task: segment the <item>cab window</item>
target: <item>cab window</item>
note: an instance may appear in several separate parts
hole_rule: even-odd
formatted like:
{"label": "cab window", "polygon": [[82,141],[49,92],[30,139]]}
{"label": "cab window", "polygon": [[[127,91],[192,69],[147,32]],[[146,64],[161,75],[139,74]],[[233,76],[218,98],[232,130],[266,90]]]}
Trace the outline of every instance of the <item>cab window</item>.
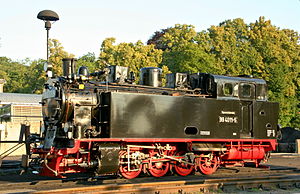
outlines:
{"label": "cab window", "polygon": [[249,84],[243,83],[241,84],[240,85],[240,97],[243,98],[253,98],[254,94],[254,88],[253,84]]}
{"label": "cab window", "polygon": [[233,94],[233,85],[230,83],[225,83],[223,88],[223,92],[225,96],[232,96]]}
{"label": "cab window", "polygon": [[258,84],[256,87],[256,99],[259,100],[267,100],[267,86],[264,84]]}

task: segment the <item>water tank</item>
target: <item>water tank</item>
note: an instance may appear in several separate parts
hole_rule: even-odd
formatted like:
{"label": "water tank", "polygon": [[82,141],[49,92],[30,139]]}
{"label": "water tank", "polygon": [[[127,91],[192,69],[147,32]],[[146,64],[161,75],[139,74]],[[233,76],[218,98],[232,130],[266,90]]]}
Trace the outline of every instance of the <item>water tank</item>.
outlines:
{"label": "water tank", "polygon": [[183,89],[188,87],[188,74],[186,73],[171,73],[166,75],[166,87],[169,88],[176,88]]}
{"label": "water tank", "polygon": [[145,67],[141,69],[140,70],[140,85],[143,85],[157,87],[161,87],[162,85],[162,70],[160,68],[156,67]]}
{"label": "water tank", "polygon": [[119,66],[113,65],[115,66],[110,66],[108,67],[110,71],[109,70],[108,81],[110,83],[125,83],[127,81],[128,77],[128,67]]}

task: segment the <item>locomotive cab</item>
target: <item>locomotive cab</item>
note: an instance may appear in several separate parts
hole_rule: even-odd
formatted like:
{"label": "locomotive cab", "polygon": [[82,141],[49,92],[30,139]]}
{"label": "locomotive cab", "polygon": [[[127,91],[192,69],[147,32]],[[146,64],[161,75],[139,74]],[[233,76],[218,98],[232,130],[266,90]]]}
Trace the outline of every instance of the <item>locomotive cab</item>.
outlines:
{"label": "locomotive cab", "polygon": [[211,82],[215,83],[216,87],[215,94],[216,98],[222,100],[235,100],[239,102],[239,110],[240,134],[240,138],[275,138],[277,132],[276,128],[277,118],[273,113],[273,111],[277,113],[279,108],[277,103],[267,102],[267,85],[265,80],[248,77],[232,77],[217,75],[210,75],[207,82]]}
{"label": "locomotive cab", "polygon": [[214,98],[220,99],[245,100],[250,100],[267,101],[267,85],[265,81],[266,80],[247,77],[231,77],[227,76],[217,75],[202,73],[197,73],[195,74],[191,74],[189,79],[190,85],[193,89],[197,88],[201,89],[203,94],[207,94]]}

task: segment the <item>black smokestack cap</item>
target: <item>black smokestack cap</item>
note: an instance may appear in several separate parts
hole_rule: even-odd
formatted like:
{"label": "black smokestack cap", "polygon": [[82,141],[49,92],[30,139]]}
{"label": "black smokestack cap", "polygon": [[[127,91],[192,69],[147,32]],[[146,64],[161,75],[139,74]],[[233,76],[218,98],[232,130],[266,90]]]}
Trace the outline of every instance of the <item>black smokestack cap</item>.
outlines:
{"label": "black smokestack cap", "polygon": [[75,72],[77,59],[73,58],[64,58],[63,60],[62,58],[63,64],[63,76],[69,78],[73,77],[71,76],[74,75]]}

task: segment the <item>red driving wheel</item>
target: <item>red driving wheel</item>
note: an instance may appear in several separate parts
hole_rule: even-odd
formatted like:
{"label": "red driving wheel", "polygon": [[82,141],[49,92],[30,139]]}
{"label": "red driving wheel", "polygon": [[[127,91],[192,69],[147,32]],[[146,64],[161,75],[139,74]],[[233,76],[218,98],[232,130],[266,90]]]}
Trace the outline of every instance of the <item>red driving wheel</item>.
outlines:
{"label": "red driving wheel", "polygon": [[128,169],[128,161],[127,157],[121,157],[123,156],[127,156],[127,152],[126,151],[124,152],[120,152],[120,166],[119,170],[121,175],[126,178],[128,179],[132,179],[135,178],[141,173],[142,169],[142,164],[130,164],[130,172]]}
{"label": "red driving wheel", "polygon": [[[175,166],[174,164],[174,168],[176,172],[176,173],[182,176],[186,176],[190,174],[193,171],[194,167],[193,165],[188,164],[181,162],[176,161]],[[185,154],[185,152],[184,151],[176,153],[176,156],[181,156]],[[183,156],[182,158],[184,158]]]}
{"label": "red driving wheel", "polygon": [[[155,177],[161,177],[165,175],[169,170],[170,165],[169,161],[163,161],[163,159],[151,159],[149,162],[149,169],[148,169],[150,174]],[[150,156],[154,156],[156,153],[157,152],[151,151],[150,152]]]}
{"label": "red driving wheel", "polygon": [[202,157],[196,158],[196,162],[197,166],[200,170],[201,173],[207,175],[209,175],[213,173],[217,170],[219,163],[218,157],[214,156],[213,157],[212,159],[211,159],[207,157]]}

